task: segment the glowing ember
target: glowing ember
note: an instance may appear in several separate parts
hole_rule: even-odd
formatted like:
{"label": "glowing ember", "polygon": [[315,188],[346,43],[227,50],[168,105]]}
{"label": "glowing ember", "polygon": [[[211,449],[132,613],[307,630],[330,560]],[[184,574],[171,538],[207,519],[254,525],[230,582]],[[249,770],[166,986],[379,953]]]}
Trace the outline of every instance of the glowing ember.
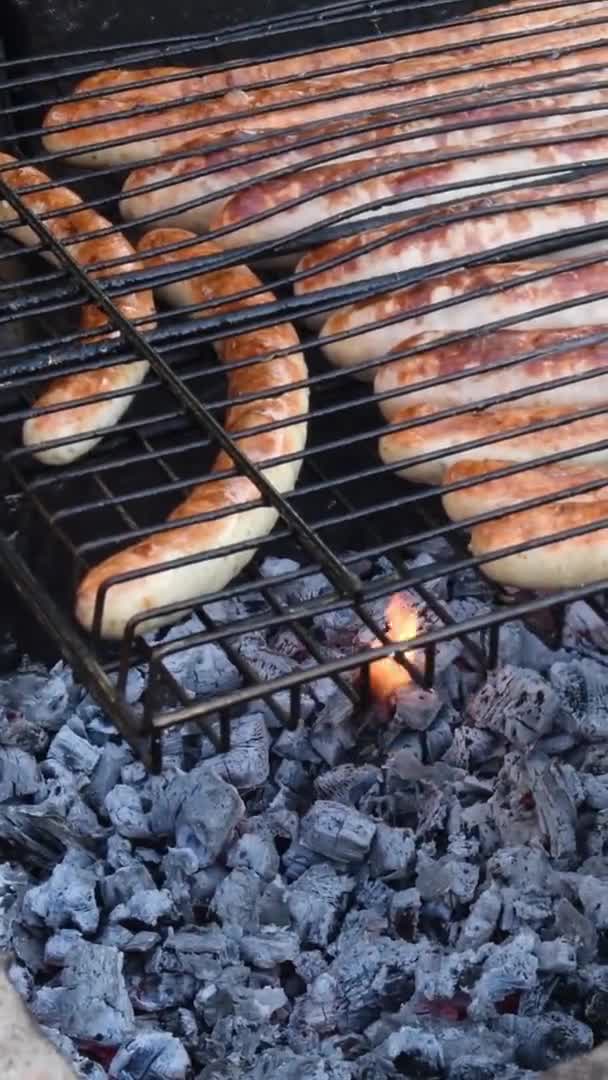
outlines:
{"label": "glowing ember", "polygon": [[[393,657],[389,656],[374,662],[370,665],[370,689],[375,700],[386,701],[400,689],[411,681],[411,677],[403,666]],[[387,634],[391,640],[400,642],[408,640],[416,636],[416,612],[408,606],[399,594],[393,596],[387,608]],[[381,643],[375,640],[375,646]]]}

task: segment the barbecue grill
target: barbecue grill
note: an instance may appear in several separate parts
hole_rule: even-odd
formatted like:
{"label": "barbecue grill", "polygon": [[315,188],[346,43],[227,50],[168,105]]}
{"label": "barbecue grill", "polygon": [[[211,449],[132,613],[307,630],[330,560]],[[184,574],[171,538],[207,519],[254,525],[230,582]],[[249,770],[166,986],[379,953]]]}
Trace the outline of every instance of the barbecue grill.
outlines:
{"label": "barbecue grill", "polygon": [[[132,290],[182,280],[193,273],[306,249],[362,228],[349,214],[287,240],[125,274],[116,265],[100,284],[5,182],[0,169],[0,191],[19,219],[37,233],[40,250],[56,256],[52,270],[3,236],[2,264],[12,268],[3,281],[1,438],[5,497],[0,562],[17,598],[22,649],[39,649],[29,622],[32,617],[152,769],[161,768],[163,732],[175,725],[196,720],[226,749],[234,706],[263,699],[284,725],[298,725],[305,688],[329,678],[364,712],[370,662],[393,654],[422,687],[433,683],[437,645],[456,637],[465,643],[471,664],[487,669],[495,665],[502,625],[518,617],[558,633],[564,606],[584,596],[603,619],[605,581],[544,595],[509,592],[491,585],[492,611],[457,621],[430,584],[466,569],[481,573],[485,559],[468,554],[466,529],[447,520],[441,508],[441,488],[418,488],[403,482],[376,455],[377,438],[387,430],[378,410],[378,395],[344,371],[330,369],[319,351],[320,334],[301,330],[311,393],[310,431],[298,487],[289,497],[278,494],[221,425],[227,402],[224,375],[211,352],[211,342],[251,327],[304,319],[464,265],[470,266],[561,251],[560,272],[602,261],[602,252],[564,254],[564,248],[608,237],[608,227],[579,229],[427,267],[332,289],[310,299],[292,296],[293,271],[267,272],[278,301],[227,314],[160,311],[156,330],[147,333],[119,312],[114,300]],[[255,53],[281,57],[326,41],[339,43],[458,16],[466,40],[468,6],[379,2],[328,6],[274,15],[207,32],[197,27],[178,39],[107,41],[94,50],[78,24],[79,49],[68,34],[61,50],[27,58],[15,51],[4,63],[3,91],[8,100],[2,148],[46,169],[56,184],[67,184],[124,230],[116,205],[125,170],[109,167],[91,172],[42,149],[40,119],[51,104],[69,97],[78,78],[109,67],[173,63],[218,71]],[[193,483],[202,483],[216,447],[222,447],[279,514],[279,522],[244,573],[224,589],[197,598],[194,608],[203,627],[192,632],[189,603],[175,608],[177,623],[170,633],[140,634],[147,611],[132,620],[122,641],[114,648],[78,628],[71,613],[75,585],[87,568],[124,544],[158,531],[167,512]],[[129,412],[85,459],[56,471],[37,465],[20,443],[20,426],[48,375],[98,368],[133,357],[149,360],[151,372]],[[193,699],[180,680],[176,656],[209,643],[219,648],[238,672],[238,686]],[[298,644],[298,665],[266,679],[238,649],[245,634],[290,632]],[[434,616],[410,641],[392,641],[380,613],[384,599],[405,588]],[[351,610],[366,630],[356,651],[330,656],[316,630],[318,616]],[[98,303],[119,335],[100,344],[76,329],[75,316],[85,299]],[[533,98],[523,79],[512,79],[506,61],[503,75],[492,89],[492,102],[512,102],[515,114],[534,115]],[[450,95],[416,103],[415,117],[428,119],[429,130],[458,111],[458,100]],[[608,86],[599,64],[578,66],[577,93]],[[147,673],[143,711],[133,709],[128,678],[136,666]],[[358,112],[355,91],[349,122],[364,133],[380,122],[373,112]],[[497,177],[515,187],[540,183],[541,170]],[[407,234],[407,214],[377,205],[375,222],[400,220]],[[518,55],[536,57],[535,32],[517,39]],[[590,19],[598,43],[606,39],[608,16]],[[437,552],[433,563],[412,565],[412,557],[424,550]],[[269,555],[284,560],[271,578],[262,570]],[[604,520],[565,532],[564,538],[608,525]],[[472,78],[482,89],[487,66],[473,64]],[[518,399],[513,392],[488,398],[487,405]],[[578,450],[546,456],[544,461],[577,457]],[[449,150],[435,156],[440,163],[463,155]],[[580,173],[562,170],[551,179],[570,180]],[[493,16],[490,9],[482,16],[491,39]],[[581,109],[564,104],[565,123]],[[526,466],[512,465],[498,475],[519,474]],[[589,417],[606,412],[604,405],[580,413]],[[527,501],[529,507],[551,502],[548,496]],[[599,331],[585,343],[608,341]],[[445,417],[465,412],[463,407],[444,410]],[[473,334],[452,333],[445,339],[456,341]],[[572,488],[570,494],[593,489],[589,484]],[[595,299],[608,299],[608,283]],[[159,215],[150,214],[144,224],[151,227]],[[301,140],[315,139],[304,127]],[[523,323],[520,315],[501,324]],[[505,369],[522,359],[503,361]]]}

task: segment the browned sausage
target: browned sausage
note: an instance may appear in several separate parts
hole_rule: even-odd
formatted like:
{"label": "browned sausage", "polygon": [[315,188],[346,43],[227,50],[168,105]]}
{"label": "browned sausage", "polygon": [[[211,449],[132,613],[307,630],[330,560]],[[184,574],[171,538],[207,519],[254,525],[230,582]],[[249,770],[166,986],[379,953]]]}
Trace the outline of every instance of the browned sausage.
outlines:
{"label": "browned sausage", "polygon": [[[23,428],[23,440],[41,462],[51,465],[68,464],[92,449],[100,440],[101,436],[86,437],[88,432],[117,423],[133,399],[132,395],[125,395],[74,407],[69,406],[94,395],[136,387],[143,381],[148,369],[148,362],[142,360],[59,377],[53,380],[33,404],[37,411],[61,405],[67,408],[52,412],[44,411],[27,419]],[[92,273],[97,279],[113,274],[141,269],[133,247],[120,232],[79,241],[78,235],[99,232],[110,228],[111,223],[93,209],[83,207],[81,199],[67,187],[50,187],[49,177],[39,169],[18,164],[10,155],[0,153],[0,166],[15,163],[15,168],[2,172],[3,181],[17,192],[30,187],[45,186],[46,190],[29,192],[21,196],[25,205],[39,217],[61,210],[63,214],[45,219],[45,224],[56,239],[68,244],[70,253],[84,266],[111,260],[122,260],[120,267]],[[114,303],[127,318],[136,319],[155,316],[153,295],[148,289],[118,297]],[[88,303],[82,310],[81,328],[88,331],[108,324],[105,312]],[[14,239],[27,246],[36,246],[39,242],[37,235],[29,226],[15,225],[6,230]],[[17,216],[8,202],[0,203],[0,221],[11,223]],[[61,446],[44,449],[44,444],[62,438],[74,440]],[[115,332],[106,332],[103,336],[115,336]],[[54,262],[54,258],[47,254],[47,260]]]}
{"label": "browned sausage", "polygon": [[[76,616],[87,629],[92,627],[99,588],[112,576],[137,570],[138,577],[111,587],[104,602],[101,632],[104,637],[121,637],[130,618],[162,605],[192,603],[198,596],[224,587],[254,556],[256,543],[273,528],[279,513],[265,503],[252,510],[241,507],[260,498],[257,488],[246,476],[237,475],[197,485],[170,515],[169,523],[184,521],[184,526],[163,530],[106,559],[87,574],[77,591]],[[225,421],[226,430],[237,440],[239,448],[254,462],[262,466],[266,477],[280,493],[292,491],[298,479],[301,457],[274,465],[272,460],[303,451],[307,430],[308,389],[297,385],[306,379],[307,371],[296,332],[289,322],[223,339],[217,346],[219,358],[228,366],[269,354],[272,358],[253,364],[229,369],[228,390],[232,403]],[[212,311],[228,311],[274,301],[273,294],[265,291],[239,301],[229,299],[236,293],[260,286],[258,278],[244,265],[205,274],[169,285],[162,293],[171,303],[201,305],[225,296],[226,302]],[[180,230],[159,229],[144,237],[139,249],[143,252],[194,236]],[[156,257],[157,265],[220,251],[208,242]],[[214,462],[212,473],[231,469],[231,458],[222,450]],[[213,551],[239,542],[239,552],[204,559]],[[190,521],[200,515],[229,510],[233,513],[201,522]],[[283,422],[284,426],[246,436],[247,429]],[[146,619],[145,630],[173,619]],[[195,560],[184,567],[170,564],[187,556]],[[254,394],[256,399],[239,403],[238,398]]]}

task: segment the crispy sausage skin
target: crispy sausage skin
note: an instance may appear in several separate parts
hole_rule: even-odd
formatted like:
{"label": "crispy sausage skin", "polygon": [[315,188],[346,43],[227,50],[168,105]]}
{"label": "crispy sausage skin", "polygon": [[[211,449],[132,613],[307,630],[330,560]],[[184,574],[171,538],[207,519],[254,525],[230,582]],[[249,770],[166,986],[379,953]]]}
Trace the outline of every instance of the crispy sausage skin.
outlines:
{"label": "crispy sausage skin", "polygon": [[[23,425],[23,440],[38,460],[47,465],[67,465],[87,453],[101,440],[102,434],[89,434],[115,424],[125,413],[134,397],[128,394],[86,404],[86,398],[136,388],[144,379],[148,369],[147,361],[136,361],[58,377],[52,380],[34,403],[35,412]],[[96,211],[83,206],[81,199],[67,187],[51,185],[49,177],[39,169],[22,165],[9,155],[0,153],[0,166],[10,166],[1,177],[21,198],[30,211],[44,219],[47,227],[56,239],[69,246],[68,251],[84,267],[111,260],[121,260],[120,265],[107,270],[91,271],[95,278],[141,269],[133,247],[120,232],[96,236],[111,227],[111,223]],[[115,302],[119,310],[130,319],[151,319],[144,326],[153,327],[155,308],[152,294],[148,289],[119,296]],[[8,224],[7,233],[26,247],[38,246],[38,235],[28,226],[16,224],[16,214],[8,202],[2,201],[0,205],[0,221]],[[96,339],[113,334],[107,327],[107,315],[91,303],[82,309],[81,326],[84,331],[102,330]],[[44,448],[44,444],[66,438],[70,441],[60,446]],[[53,254],[42,252],[49,262],[56,263]],[[59,216],[45,216],[60,211]],[[22,189],[34,188],[22,194]]]}
{"label": "crispy sausage skin", "polygon": [[[199,596],[222,588],[253,558],[256,543],[271,531],[279,515],[275,509],[265,504],[249,509],[240,508],[261,498],[258,489],[247,477],[238,474],[198,484],[171,514],[168,522],[179,527],[167,528],[106,559],[87,574],[77,590],[76,617],[87,630],[92,628],[99,589],[114,576],[136,571],[137,577],[110,586],[104,600],[101,631],[103,637],[119,638],[132,617],[166,604],[188,604]],[[263,468],[264,474],[279,492],[287,493],[296,486],[302,458],[272,464],[275,459],[298,454],[304,449],[307,434],[308,388],[299,385],[307,379],[307,369],[296,332],[289,322],[225,338],[217,344],[218,356],[228,369],[228,395],[232,401],[224,426],[250,460]],[[204,305],[225,297],[225,303],[213,311],[227,311],[274,301],[273,293],[264,291],[240,300],[231,299],[239,292],[262,286],[257,277],[244,265],[196,276],[167,286],[161,295],[173,305]],[[147,253],[168,244],[195,236],[180,230],[158,229],[143,237],[139,250]],[[175,252],[156,256],[157,266],[220,251],[214,244],[202,242]],[[214,462],[212,474],[232,469],[232,459],[222,450]],[[213,556],[214,550],[237,543],[244,546],[236,553]],[[149,630],[174,618],[148,618],[139,628]],[[272,430],[247,434],[247,430],[277,424]],[[199,515],[225,513],[204,521],[191,521]],[[193,559],[186,566],[165,565],[184,558]],[[251,359],[250,365],[234,366]]]}

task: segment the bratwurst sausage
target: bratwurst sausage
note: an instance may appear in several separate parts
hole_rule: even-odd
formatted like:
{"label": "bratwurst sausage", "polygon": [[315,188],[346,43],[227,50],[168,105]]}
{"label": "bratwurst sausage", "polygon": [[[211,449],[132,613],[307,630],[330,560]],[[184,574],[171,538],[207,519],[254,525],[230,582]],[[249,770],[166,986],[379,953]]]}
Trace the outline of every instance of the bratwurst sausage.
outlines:
{"label": "bratwurst sausage", "polygon": [[370,110],[400,107],[439,95],[473,91],[510,84],[519,79],[536,83],[543,74],[551,77],[550,93],[557,73],[575,75],[582,67],[608,63],[608,46],[592,44],[598,37],[598,26],[560,31],[530,39],[534,44],[528,59],[509,60],[503,44],[477,45],[469,63],[462,63],[462,56],[439,55],[422,59],[421,64],[412,59],[333,75],[320,76],[302,83],[271,86],[251,90],[233,89],[220,99],[164,103],[145,112],[130,113],[139,103],[120,89],[108,99],[77,96],[50,109],[44,120],[44,146],[49,152],[75,158],[78,164],[94,167],[126,166],[181,151],[189,137],[210,143],[238,128],[282,131],[294,125],[350,116]]}
{"label": "bratwurst sausage", "polygon": [[[337,367],[352,368],[390,353],[407,337],[428,332],[453,333],[476,330],[504,319],[522,317],[522,322],[509,328],[559,330],[588,325],[603,326],[606,319],[606,300],[592,298],[607,291],[605,265],[598,263],[559,272],[560,263],[539,259],[505,264],[492,264],[453,271],[378,297],[346,307],[332,314],[323,324],[321,335],[325,355]],[[540,314],[534,314],[547,306],[573,304]],[[360,374],[373,379],[374,369]],[[482,290],[497,290],[477,297]],[[523,280],[536,274],[540,276],[532,280]],[[393,320],[385,325],[379,325],[385,320]]]}
{"label": "bratwurst sausage", "polygon": [[[446,468],[443,481],[446,486],[481,478],[478,484],[445,492],[442,498],[448,516],[455,521],[502,512],[502,516],[473,524],[469,548],[475,556],[484,556],[523,542],[528,545],[573,527],[588,526],[608,518],[608,473],[604,470],[578,465],[574,462],[541,466],[491,480],[481,479],[510,464],[502,460],[461,460]],[[608,574],[608,527],[520,552],[481,565],[486,575],[501,583],[527,589],[567,587],[587,584],[601,579]],[[548,501],[537,507],[504,514],[529,500],[545,498],[554,494],[559,501]],[[573,493],[574,488],[593,484],[586,490]]]}
{"label": "bratwurst sausage", "polygon": [[[543,405],[583,408],[591,407],[599,400],[608,400],[608,340],[593,344],[579,344],[579,340],[606,331],[606,327],[579,327],[575,330],[502,330],[445,344],[441,344],[442,332],[421,334],[403,341],[395,352],[425,348],[426,351],[384,364],[375,370],[374,391],[384,416],[390,423],[402,409],[431,403],[445,409],[476,404],[485,400],[519,391],[526,391],[525,399],[520,398],[518,403],[531,407]],[[536,358],[524,359],[537,351],[544,354]]]}
{"label": "bratwurst sausage", "polygon": [[606,177],[592,175],[577,181],[495,191],[490,194],[408,217],[407,221],[383,226],[330,242],[305,255],[297,264],[297,273],[303,275],[294,283],[297,296],[310,298],[315,292],[380,276],[428,267],[452,259],[479,254],[519,242],[535,241],[561,235],[567,231],[608,224],[608,182]]}
{"label": "bratwurst sausage", "polygon": [[[511,142],[534,130],[540,136],[571,125],[582,130],[606,117],[603,106],[608,110],[608,90],[600,87],[596,90],[538,97],[533,86],[527,89],[535,96],[527,101],[510,101],[480,105],[463,97],[461,110],[422,119],[403,119],[397,111],[380,113],[360,125],[364,130],[352,132],[353,125],[343,119],[289,132],[266,135],[254,132],[229,132],[226,137],[234,143],[220,150],[199,148],[195,139],[192,143],[192,156],[154,163],[131,171],[123,186],[120,210],[124,220],[138,221],[154,214],[156,224],[167,223],[200,232],[206,230],[231,196],[231,187],[248,185],[276,171],[309,166],[328,156],[341,161],[391,155],[398,152],[411,154],[453,149],[462,150],[490,142]],[[546,90],[546,84],[541,83],[537,90]],[[579,108],[577,113],[563,112]]]}
{"label": "bratwurst sausage", "polygon": [[[52,381],[34,403],[35,414],[26,421],[23,428],[23,440],[38,460],[47,465],[67,465],[92,449],[102,438],[102,434],[87,437],[87,433],[116,424],[134,399],[132,394],[86,404],[86,399],[95,395],[135,388],[143,381],[148,369],[147,361],[137,361],[58,377]],[[0,166],[15,166],[1,173],[2,180],[20,196],[24,204],[41,219],[55,238],[68,246],[69,252],[84,267],[111,260],[123,260],[118,267],[90,272],[98,280],[111,274],[130,272],[142,268],[131,245],[120,232],[94,236],[111,227],[111,223],[94,210],[84,207],[80,198],[67,187],[52,186],[49,177],[39,169],[22,165],[9,155],[1,153]],[[115,298],[116,307],[129,319],[153,318],[155,311],[152,293],[147,289]],[[0,221],[8,224],[7,234],[27,247],[37,247],[40,241],[32,228],[15,223],[17,215],[8,202],[3,199],[0,203]],[[84,332],[102,328],[99,337],[115,337],[117,332],[107,328],[108,318],[102,310],[88,303],[82,310],[81,327]],[[64,445],[44,449],[44,444],[64,438],[73,440]],[[51,253],[43,251],[42,255],[55,266],[56,260]],[[79,235],[93,233],[88,239],[78,240]],[[59,216],[45,217],[57,211],[61,212]]]}
{"label": "bratwurst sausage", "polygon": [[[446,467],[456,460],[478,460],[498,457],[510,463],[533,461],[552,454],[589,447],[576,458],[576,463],[607,468],[608,464],[608,413],[584,417],[577,416],[572,407],[536,406],[499,406],[438,419],[433,418],[439,411],[436,405],[420,405],[402,410],[394,416],[393,423],[406,425],[399,430],[386,432],[379,441],[380,458],[387,464],[394,464],[399,476],[417,483],[442,484]],[[530,425],[551,425],[528,432],[523,431]]]}
{"label": "bratwurst sausage", "polygon": [[[132,106],[148,106],[182,98],[198,93],[210,93],[250,84],[312,75],[334,67],[343,67],[347,70],[371,60],[390,59],[449,45],[461,47],[492,39],[506,33],[521,34],[545,28],[552,29],[603,16],[605,9],[602,0],[592,0],[547,9],[546,4],[538,0],[536,10],[530,0],[518,0],[480,11],[482,18],[457,21],[445,25],[391,37],[378,37],[354,44],[312,51],[275,60],[265,61],[213,71],[203,71],[177,66],[157,67],[133,70],[119,69],[97,72],[86,77],[77,84],[73,95],[93,94],[97,91],[105,95],[114,90],[132,97]],[[131,89],[135,83],[144,83]]]}
{"label": "bratwurst sausage", "polygon": [[[349,220],[370,219],[379,214],[407,212],[505,187],[525,178],[516,174],[539,173],[532,180],[541,179],[539,170],[565,168],[608,159],[608,136],[605,125],[590,123],[586,125],[567,125],[554,131],[552,137],[561,141],[521,147],[521,141],[536,141],[541,133],[531,131],[519,136],[517,142],[505,151],[503,140],[497,150],[487,143],[482,153],[445,162],[420,164],[419,156],[402,152],[383,155],[373,162],[357,160],[330,164],[256,184],[233,196],[212,219],[211,229],[233,229],[222,237],[222,246],[233,248],[284,240],[298,232],[313,229],[345,214]],[[598,125],[603,133],[590,138],[580,131],[592,132]],[[302,291],[314,286],[314,279],[302,282]],[[390,272],[391,267],[384,271],[384,255],[382,251],[379,272]],[[247,222],[257,214],[266,214],[263,220]],[[432,249],[427,261],[437,261]],[[510,201],[506,194],[500,198],[500,204]],[[343,277],[338,268],[335,284]],[[451,240],[446,238],[445,246],[451,250]],[[479,242],[485,246],[485,239],[482,235]],[[374,251],[372,260],[379,262]]]}
{"label": "bratwurst sausage", "polygon": [[[170,603],[187,605],[203,594],[223,588],[255,555],[255,544],[272,530],[279,513],[267,504],[249,510],[241,507],[260,498],[257,487],[246,477],[237,475],[198,484],[171,514],[168,521],[179,527],[165,529],[106,559],[87,574],[77,590],[76,617],[87,630],[93,627],[97,597],[103,584],[115,576],[136,571],[136,578],[112,585],[104,598],[101,626],[102,637],[120,638],[132,617]],[[224,426],[252,461],[263,466],[265,476],[279,492],[289,492],[296,486],[302,459],[273,464],[273,459],[301,453],[306,443],[308,390],[299,384],[306,380],[307,370],[295,329],[289,323],[254,330],[221,340],[217,345],[218,356],[228,367],[228,396],[237,402],[229,408]],[[202,306],[225,296],[226,303],[213,308],[214,313],[272,302],[275,296],[267,291],[239,300],[230,299],[238,292],[262,287],[258,279],[245,265],[211,272],[164,287],[161,295],[172,304]],[[160,229],[146,235],[139,247],[141,253],[194,237],[185,231]],[[158,266],[217,252],[221,249],[207,242],[153,258]],[[211,472],[218,473],[233,468],[231,458],[223,450],[217,456]],[[172,617],[150,617],[139,628],[140,632],[177,620]],[[238,552],[204,559],[214,551],[237,542],[242,547]],[[284,425],[248,436],[246,430],[279,423]],[[228,511],[227,515],[197,522],[197,516]],[[189,556],[199,560],[186,565],[166,565]],[[255,395],[255,399],[238,404],[238,397]],[[253,364],[234,367],[249,359]],[[271,356],[256,363],[255,358]]]}

